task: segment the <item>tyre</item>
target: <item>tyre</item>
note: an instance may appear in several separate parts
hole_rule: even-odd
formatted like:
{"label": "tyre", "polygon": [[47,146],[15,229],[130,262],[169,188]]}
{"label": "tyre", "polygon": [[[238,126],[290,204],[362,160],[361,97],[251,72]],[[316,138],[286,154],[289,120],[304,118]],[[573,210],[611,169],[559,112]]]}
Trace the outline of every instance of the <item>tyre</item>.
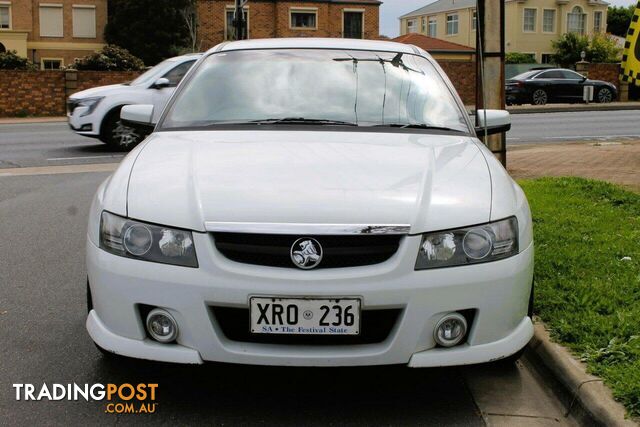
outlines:
{"label": "tyre", "polygon": [[533,92],[532,97],[532,104],[535,105],[545,105],[548,101],[548,96],[545,90],[543,89],[537,89]]}
{"label": "tyre", "polygon": [[598,103],[608,103],[613,101],[613,94],[612,90],[606,87],[603,87],[597,92],[596,99]]}
{"label": "tyre", "polygon": [[124,125],[120,118],[121,107],[111,111],[107,116],[102,126],[100,139],[114,149],[122,151],[128,151],[135,147],[138,143],[144,139],[144,135],[140,131],[140,130],[133,127]]}

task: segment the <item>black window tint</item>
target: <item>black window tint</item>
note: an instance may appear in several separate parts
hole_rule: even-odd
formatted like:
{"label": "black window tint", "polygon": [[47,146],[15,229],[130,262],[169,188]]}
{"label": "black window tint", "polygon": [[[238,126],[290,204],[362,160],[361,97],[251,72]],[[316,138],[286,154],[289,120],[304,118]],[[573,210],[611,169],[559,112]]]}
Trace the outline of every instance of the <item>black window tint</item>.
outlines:
{"label": "black window tint", "polygon": [[582,79],[582,76],[574,72],[567,70],[560,70],[562,71],[558,71],[562,74],[562,78],[567,79]]}
{"label": "black window tint", "polygon": [[168,79],[169,79],[170,85],[175,87],[179,83],[196,61],[191,61],[185,62],[181,64],[174,68],[163,76]]}
{"label": "black window tint", "polygon": [[562,73],[561,72],[556,70],[554,70],[550,71],[544,72],[537,76],[537,78],[552,79],[560,79],[564,78]]}

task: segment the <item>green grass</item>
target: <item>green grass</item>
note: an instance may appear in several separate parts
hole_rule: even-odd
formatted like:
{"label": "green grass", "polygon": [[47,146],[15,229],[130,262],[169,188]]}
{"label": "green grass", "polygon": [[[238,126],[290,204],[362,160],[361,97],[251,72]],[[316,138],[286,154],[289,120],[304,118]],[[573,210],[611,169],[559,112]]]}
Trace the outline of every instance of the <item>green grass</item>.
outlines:
{"label": "green grass", "polygon": [[575,178],[543,178],[520,182],[529,200],[533,216],[536,251],[535,259],[536,312],[551,329],[552,336],[570,349],[587,364],[590,371],[603,378],[618,400],[624,404],[632,416],[640,416],[640,195],[604,182]]}

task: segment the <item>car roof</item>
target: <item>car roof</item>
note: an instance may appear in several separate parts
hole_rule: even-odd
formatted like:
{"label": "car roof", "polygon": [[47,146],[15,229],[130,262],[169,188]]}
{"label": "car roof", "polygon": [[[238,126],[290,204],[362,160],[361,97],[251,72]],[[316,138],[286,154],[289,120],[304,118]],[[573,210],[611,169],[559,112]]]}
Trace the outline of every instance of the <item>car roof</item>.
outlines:
{"label": "car roof", "polygon": [[417,48],[406,44],[388,41],[350,39],[330,38],[272,38],[270,39],[256,39],[226,42],[209,50],[208,53],[219,51],[244,50],[255,49],[276,49],[299,48],[322,49],[343,49],[360,50],[385,51],[414,54],[423,54]]}

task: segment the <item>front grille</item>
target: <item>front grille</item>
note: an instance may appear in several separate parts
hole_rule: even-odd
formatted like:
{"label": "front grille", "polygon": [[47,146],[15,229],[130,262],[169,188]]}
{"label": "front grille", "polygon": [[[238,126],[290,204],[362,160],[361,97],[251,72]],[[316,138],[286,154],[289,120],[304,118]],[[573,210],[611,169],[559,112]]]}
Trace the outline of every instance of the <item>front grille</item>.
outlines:
{"label": "front grille", "polygon": [[280,235],[217,232],[213,234],[216,247],[226,258],[237,262],[256,265],[289,268],[296,268],[291,259],[290,253],[293,243],[301,237],[310,237],[316,239],[323,248],[323,258],[317,268],[334,268],[364,266],[381,263],[392,257],[398,250],[402,235],[324,235],[320,236]]}
{"label": "front grille", "polygon": [[257,334],[250,333],[250,309],[213,306],[211,308],[214,317],[226,338],[232,341],[269,344],[294,345],[317,345],[321,346],[340,345],[353,345],[381,343],[386,340],[396,323],[402,310],[398,309],[364,310],[361,313],[360,335],[340,335],[336,336],[318,335]]}

